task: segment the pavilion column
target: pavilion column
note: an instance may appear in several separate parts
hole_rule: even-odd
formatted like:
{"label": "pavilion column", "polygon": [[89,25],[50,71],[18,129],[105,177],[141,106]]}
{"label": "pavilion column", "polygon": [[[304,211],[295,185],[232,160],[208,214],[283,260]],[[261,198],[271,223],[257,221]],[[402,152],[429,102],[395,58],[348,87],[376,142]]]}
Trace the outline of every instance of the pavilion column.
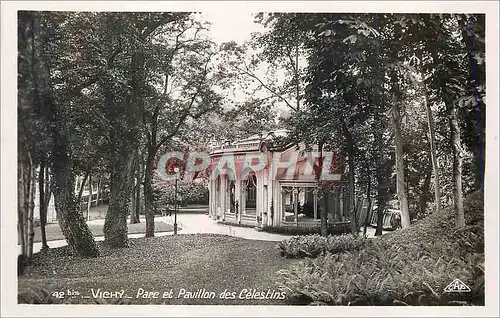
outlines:
{"label": "pavilion column", "polygon": [[211,178],[210,180],[209,189],[209,217],[212,217],[214,209],[214,182]]}
{"label": "pavilion column", "polygon": [[262,186],[261,195],[262,201],[261,220],[261,226],[263,227],[267,225],[267,203],[266,186]]}
{"label": "pavilion column", "polygon": [[240,204],[241,210],[241,214],[246,214],[246,199],[245,186],[243,182],[243,180],[240,184],[241,186],[240,191],[241,189],[240,194],[241,201]]}
{"label": "pavilion column", "polygon": [[255,174],[255,179],[256,183],[255,188],[255,193],[256,207],[255,205],[256,211],[255,210],[256,217],[255,221],[258,225],[258,220],[259,216],[262,222],[262,206],[263,202],[262,193],[262,182],[260,176],[260,171]]}
{"label": "pavilion column", "polygon": [[268,204],[267,208],[268,214],[267,226],[272,226],[274,221],[275,213],[273,205],[275,204],[274,187],[275,186],[274,181],[268,178],[268,189],[267,187]]}
{"label": "pavilion column", "polygon": [[268,205],[269,207],[268,198],[268,187],[269,186],[265,185],[263,187],[263,199],[262,226],[267,226],[269,217]]}
{"label": "pavilion column", "polygon": [[278,226],[282,224],[282,222],[284,215],[283,199],[284,193],[280,186],[279,187],[277,186],[275,190],[276,195],[275,198],[274,206],[275,212],[275,218],[276,222],[275,225]]}
{"label": "pavilion column", "polygon": [[220,216],[219,214],[220,219],[224,220],[226,204],[227,190],[227,178],[225,175],[221,175],[220,194]]}
{"label": "pavilion column", "polygon": [[293,198],[294,216],[294,221],[298,226],[298,190],[294,188],[293,191]]}
{"label": "pavilion column", "polygon": [[317,207],[318,201],[317,197],[318,193],[317,189],[314,189],[313,192],[313,206],[314,220],[318,219],[317,218]]}
{"label": "pavilion column", "polygon": [[286,199],[289,194],[282,190],[281,193],[279,200],[280,200],[279,210],[279,214],[280,224],[284,222],[285,220],[286,215],[285,206]]}
{"label": "pavilion column", "polygon": [[220,194],[219,191],[220,191],[219,187],[220,177],[219,177],[214,180],[214,196],[213,194],[214,207],[212,217],[214,220],[217,218],[219,205],[219,198]]}
{"label": "pavilion column", "polygon": [[218,205],[217,200],[218,196],[217,183],[217,179],[216,179],[212,181],[212,186],[213,190],[212,197],[212,209],[211,218],[214,219],[215,219],[217,212],[217,207]]}
{"label": "pavilion column", "polygon": [[342,188],[339,188],[339,199],[338,197],[339,203],[340,221],[344,221],[345,219],[345,210],[347,207],[348,206],[344,204],[345,197],[344,192]]}
{"label": "pavilion column", "polygon": [[241,194],[241,180],[237,179],[235,181],[235,200],[236,204],[235,209],[236,217],[236,221],[239,225],[241,222],[241,213],[242,209]]}

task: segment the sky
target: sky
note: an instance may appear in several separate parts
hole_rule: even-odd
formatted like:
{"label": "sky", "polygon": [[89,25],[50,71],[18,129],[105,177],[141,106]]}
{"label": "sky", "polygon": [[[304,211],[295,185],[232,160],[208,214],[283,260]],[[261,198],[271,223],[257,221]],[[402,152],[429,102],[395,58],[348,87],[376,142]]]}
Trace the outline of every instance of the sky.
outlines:
{"label": "sky", "polygon": [[[242,6],[229,6],[226,11],[222,10],[220,6],[215,6],[206,8],[201,12],[201,18],[211,23],[209,34],[215,43],[220,44],[225,42],[234,41],[240,44],[250,40],[252,32],[263,32],[267,30],[259,23],[254,23],[254,17],[255,13]],[[228,93],[228,97],[234,101],[239,102],[245,101],[246,97],[243,91]],[[265,67],[263,66],[255,72],[259,77],[265,81],[266,75]],[[277,112],[282,113],[289,110],[283,103],[277,102]],[[258,92],[256,97],[263,98],[269,96],[269,92],[264,89],[260,92]]]}
{"label": "sky", "polygon": [[[260,24],[254,22],[254,13],[241,6],[229,6],[226,11],[222,10],[220,5],[206,8],[201,12],[201,18],[211,24],[208,34],[215,43],[220,44],[225,42],[234,41],[240,44],[250,40],[252,32],[264,32],[265,28]],[[242,102],[247,98],[243,89],[234,91],[228,89],[226,92],[228,98],[236,102]],[[255,72],[264,80],[265,78],[265,69],[262,67]],[[270,94],[264,90],[257,93],[258,97],[263,98]]]}
{"label": "sky", "polygon": [[235,10],[235,8],[222,12],[217,8],[205,10],[202,14],[203,17],[212,24],[210,33],[214,42],[221,43],[231,41],[235,41],[241,44],[245,41],[250,40],[251,34],[253,32],[259,32],[265,30],[262,26],[253,22],[253,18],[252,13],[246,10]]}

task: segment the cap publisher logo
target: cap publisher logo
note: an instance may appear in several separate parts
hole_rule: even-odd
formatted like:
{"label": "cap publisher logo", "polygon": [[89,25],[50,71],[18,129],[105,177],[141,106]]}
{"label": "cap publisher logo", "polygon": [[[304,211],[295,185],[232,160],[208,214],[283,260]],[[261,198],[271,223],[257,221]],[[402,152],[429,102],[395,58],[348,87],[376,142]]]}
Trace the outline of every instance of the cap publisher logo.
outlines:
{"label": "cap publisher logo", "polygon": [[460,280],[459,279],[455,279],[454,281],[447,286],[444,290],[446,292],[455,292],[453,293],[460,292],[471,292],[471,289],[464,283]]}

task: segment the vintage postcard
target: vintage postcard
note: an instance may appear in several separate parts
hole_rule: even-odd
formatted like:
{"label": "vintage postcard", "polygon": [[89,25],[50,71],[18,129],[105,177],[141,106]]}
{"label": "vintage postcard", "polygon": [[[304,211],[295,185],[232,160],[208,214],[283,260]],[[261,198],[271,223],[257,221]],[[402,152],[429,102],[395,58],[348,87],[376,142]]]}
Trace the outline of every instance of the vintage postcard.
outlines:
{"label": "vintage postcard", "polygon": [[2,3],[2,315],[67,316],[472,316],[498,316],[498,2],[468,2],[233,2],[217,1],[195,2],[11,2]]}

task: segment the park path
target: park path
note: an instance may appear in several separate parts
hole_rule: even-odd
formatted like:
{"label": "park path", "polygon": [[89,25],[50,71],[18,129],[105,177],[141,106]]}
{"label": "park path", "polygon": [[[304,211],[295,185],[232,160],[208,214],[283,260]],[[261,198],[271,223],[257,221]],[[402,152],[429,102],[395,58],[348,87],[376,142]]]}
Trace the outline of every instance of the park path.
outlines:
{"label": "park path", "polygon": [[[183,229],[178,233],[185,234],[209,234],[207,233],[227,235],[253,240],[274,241],[281,241],[289,236],[284,235],[259,231],[254,228],[245,227],[228,225],[219,223],[215,220],[211,219],[207,214],[178,214],[177,219],[178,225]],[[173,217],[167,216],[169,217],[161,217],[157,219],[170,224],[173,224]]]}
{"label": "park path", "polygon": [[[258,231],[253,228],[246,228],[220,224],[210,218],[205,214],[197,214],[187,213],[185,214],[177,214],[177,221],[178,225],[181,229],[177,232],[180,234],[223,234],[252,240],[275,241],[280,241],[288,236],[278,234],[261,232]],[[67,245],[66,240],[53,240],[46,243],[52,248],[59,247]],[[166,217],[156,217],[154,221],[164,222],[172,225],[174,221],[173,217],[168,216]],[[40,251],[42,246],[41,242],[35,242],[33,248],[33,253],[36,253]],[[86,222],[89,224],[104,224],[104,219],[99,219]],[[135,238],[144,237],[144,233],[128,234],[128,238]],[[173,235],[173,232],[156,232],[155,236]],[[95,241],[104,241],[104,236],[94,236]],[[21,251],[21,246],[18,244],[18,250]],[[141,218],[141,222],[145,222],[145,220]]]}
{"label": "park path", "polygon": [[[281,234],[262,232],[252,228],[227,225],[218,223],[217,221],[212,219],[205,214],[182,213],[177,215],[177,221],[178,225],[181,229],[177,232],[180,234],[216,234],[227,235],[252,240],[273,241],[278,242],[290,236]],[[48,242],[49,247],[53,248],[67,245],[66,240],[55,240]],[[164,222],[172,225],[174,221],[174,216],[165,216],[163,217],[156,217],[154,221]],[[33,252],[36,253],[40,251],[41,247],[41,242],[34,243]],[[144,237],[144,233],[128,234],[128,238],[135,238]],[[88,221],[88,224],[104,224],[104,219]],[[173,232],[156,232],[155,236],[173,235]],[[375,229],[368,228],[368,237],[373,237]],[[104,236],[97,236],[94,240],[99,241],[104,240]],[[21,248],[18,244],[18,249],[20,252]],[[146,222],[142,218],[140,222]]]}

